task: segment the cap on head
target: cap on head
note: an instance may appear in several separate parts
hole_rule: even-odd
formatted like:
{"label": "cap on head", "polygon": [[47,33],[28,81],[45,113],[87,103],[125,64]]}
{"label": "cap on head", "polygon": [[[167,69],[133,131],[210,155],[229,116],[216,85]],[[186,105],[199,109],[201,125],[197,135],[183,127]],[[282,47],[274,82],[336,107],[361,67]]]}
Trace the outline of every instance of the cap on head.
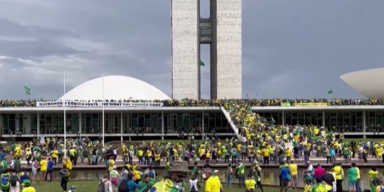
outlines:
{"label": "cap on head", "polygon": [[28,179],[25,179],[23,182],[23,184],[28,185],[32,182]]}
{"label": "cap on head", "polygon": [[168,172],[179,173],[187,173],[192,172],[188,169],[188,165],[187,162],[183,161],[175,161],[173,164],[171,169],[168,169]]}
{"label": "cap on head", "polygon": [[204,168],[203,171],[204,173],[208,173],[212,174],[213,173],[211,168]]}

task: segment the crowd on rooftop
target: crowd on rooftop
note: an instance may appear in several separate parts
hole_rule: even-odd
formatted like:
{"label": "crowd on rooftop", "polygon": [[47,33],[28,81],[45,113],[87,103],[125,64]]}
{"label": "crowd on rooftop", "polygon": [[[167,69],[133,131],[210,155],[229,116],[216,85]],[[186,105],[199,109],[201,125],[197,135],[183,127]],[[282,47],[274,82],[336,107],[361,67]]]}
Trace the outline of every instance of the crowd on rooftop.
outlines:
{"label": "crowd on rooftop", "polygon": [[[304,104],[320,104],[330,106],[360,105],[384,105],[384,99],[369,99],[365,98],[359,99],[341,98],[325,99],[327,98],[299,99],[288,99],[272,98],[270,99],[202,99],[198,100],[190,99],[174,100],[176,99],[168,100],[127,100],[105,100],[105,102],[122,102],[143,103],[150,102],[159,103],[163,103],[163,107],[176,106],[224,106],[227,102],[242,104],[246,104],[252,106],[301,106]],[[47,100],[43,99],[37,100],[10,100],[6,99],[4,100],[0,100],[0,107],[36,107],[37,102],[57,102],[57,100]],[[82,100],[79,102],[89,103],[102,102],[102,100]]]}

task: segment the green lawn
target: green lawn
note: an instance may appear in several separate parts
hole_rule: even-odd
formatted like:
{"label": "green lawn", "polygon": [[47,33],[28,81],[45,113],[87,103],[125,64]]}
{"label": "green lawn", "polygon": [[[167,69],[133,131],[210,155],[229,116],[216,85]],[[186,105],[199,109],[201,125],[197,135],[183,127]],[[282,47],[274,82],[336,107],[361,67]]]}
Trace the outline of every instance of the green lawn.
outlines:
{"label": "green lawn", "polygon": [[[97,191],[97,186],[99,181],[69,181],[68,186],[69,189],[73,184],[76,189],[77,192],[88,192]],[[38,192],[62,192],[59,181],[54,181],[52,182],[48,182],[41,184],[40,183],[32,184],[33,188],[34,186],[36,190]],[[233,185],[232,189],[227,188],[224,183],[224,191],[236,190],[237,191],[245,191],[244,188],[240,189],[237,185]],[[265,192],[279,192],[279,188],[275,187],[267,187],[263,188]],[[288,190],[291,192],[302,192],[302,189],[298,190]],[[187,186],[185,186],[185,190],[189,192],[189,185],[187,181]],[[257,191],[261,191],[258,188]]]}

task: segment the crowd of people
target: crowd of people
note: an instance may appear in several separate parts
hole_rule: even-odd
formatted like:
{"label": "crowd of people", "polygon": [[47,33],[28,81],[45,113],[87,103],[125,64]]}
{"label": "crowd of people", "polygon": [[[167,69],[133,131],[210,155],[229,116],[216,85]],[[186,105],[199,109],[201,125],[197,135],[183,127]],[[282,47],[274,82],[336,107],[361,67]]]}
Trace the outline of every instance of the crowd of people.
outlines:
{"label": "crowd of people", "polygon": [[[356,105],[384,105],[384,99],[365,99],[367,98],[357,99],[338,98],[330,99],[323,98],[317,99],[288,99],[274,98],[272,99],[204,99],[196,100],[190,99],[174,100],[176,99],[168,100],[132,100],[128,99],[116,100],[105,100],[105,102],[121,102],[144,103],[162,103],[164,107],[175,106],[222,106],[229,102],[241,103],[245,103],[251,106],[294,106],[299,104],[308,103],[314,103],[325,104],[331,106]],[[0,107],[36,107],[37,102],[47,102],[52,101],[57,102],[57,100],[47,100],[43,99],[37,100],[28,100],[0,100]],[[83,100],[80,102],[89,103],[98,102],[102,102],[102,100],[96,100]]]}
{"label": "crowd of people", "polygon": [[[65,141],[61,138],[47,138],[42,142],[14,143],[10,149],[2,149],[3,154],[11,153],[14,157],[9,167],[5,164],[0,166],[11,174],[21,175],[24,171],[20,165],[20,159],[24,157],[32,168],[31,178],[26,177],[28,181],[34,183],[37,177],[43,182],[50,177],[49,171],[53,165],[62,163],[62,179],[61,186],[63,191],[67,191],[67,184],[72,166],[76,166],[78,161],[84,161],[91,165],[96,165],[104,160],[108,171],[101,183],[100,187],[109,190],[117,190],[120,186],[128,191],[137,188],[141,190],[150,187],[159,188],[172,183],[172,188],[183,188],[182,179],[187,177],[184,173],[188,172],[187,164],[194,164],[190,184],[198,190],[197,181],[202,179],[206,181],[205,187],[212,187],[211,192],[215,192],[222,187],[220,177],[217,171],[211,169],[210,164],[224,163],[228,165],[224,176],[227,183],[227,187],[231,187],[232,177],[237,177],[240,186],[250,191],[254,191],[256,186],[262,190],[262,176],[259,164],[268,164],[273,163],[280,164],[280,181],[281,191],[287,191],[289,184],[296,188],[297,176],[297,165],[300,161],[308,163],[308,168],[305,173],[305,192],[326,192],[330,191],[341,192],[344,175],[344,169],[337,163],[336,158],[343,158],[345,163],[352,163],[347,172],[349,192],[361,192],[359,182],[360,174],[356,163],[364,164],[368,162],[368,156],[376,157],[376,164],[384,164],[384,142],[379,140],[366,142],[358,141],[345,141],[343,133],[331,127],[324,127],[313,125],[302,126],[298,125],[277,125],[273,118],[269,121],[250,110],[252,106],[280,106],[282,102],[289,102],[293,104],[299,102],[323,102],[327,100],[230,100],[179,100],[162,101],[165,106],[223,106],[228,112],[240,135],[246,139],[245,143],[237,138],[228,138],[223,140],[213,137],[209,138],[205,141],[197,141],[193,139],[194,133],[184,133],[189,140],[183,140],[176,144],[161,142],[123,143],[119,146],[103,145],[101,139],[93,141],[86,137],[69,138]],[[343,105],[348,104],[378,105],[382,104],[382,100],[335,100],[327,103]],[[327,163],[337,164],[334,168],[326,171],[319,164],[315,170],[309,161],[316,157],[325,157]],[[382,185],[379,175],[373,167],[369,174],[371,190],[377,192],[376,187]],[[165,170],[169,173],[165,179],[159,179],[156,175],[156,170],[161,164],[165,163]],[[125,164],[121,174],[116,169],[116,160],[119,151]],[[249,173],[245,173],[245,163],[251,164],[252,168]],[[148,170],[141,170],[141,165],[149,165]],[[352,162],[356,155],[359,162]],[[19,185],[25,182],[18,178]],[[138,158],[138,163],[132,160]],[[36,171],[40,167],[40,174]],[[328,178],[330,173],[333,179]],[[6,182],[7,175],[4,176]]]}
{"label": "crowd of people", "polygon": [[[350,192],[360,192],[360,177],[356,162],[351,161],[354,156],[358,156],[360,165],[367,162],[367,156],[377,157],[377,164],[384,163],[383,149],[384,145],[381,141],[367,142],[344,142],[342,134],[337,138],[334,134],[320,127],[312,127],[289,129],[282,127],[263,124],[254,125],[255,119],[239,120],[238,124],[242,124],[247,142],[240,142],[235,137],[222,140],[213,137],[205,141],[193,140],[192,136],[175,144],[164,142],[149,142],[123,143],[119,146],[103,145],[100,139],[92,141],[86,137],[70,138],[65,141],[61,138],[47,138],[42,142],[31,141],[26,143],[16,142],[11,145],[10,149],[2,148],[1,162],[0,166],[2,171],[1,180],[6,182],[2,185],[12,187],[10,176],[17,175],[18,186],[23,189],[23,183],[29,183],[50,181],[54,164],[62,165],[61,176],[62,174],[61,188],[66,191],[72,168],[80,161],[93,165],[97,165],[104,160],[107,172],[103,179],[101,187],[110,190],[117,190],[121,186],[130,191],[135,188],[141,190],[148,187],[161,187],[166,180],[157,177],[156,171],[160,165],[165,165],[165,170],[170,173],[166,179],[172,184],[181,188],[184,184],[180,180],[188,176],[176,171],[184,170],[187,174],[188,164],[195,165],[191,172],[190,184],[197,187],[198,180],[205,180],[205,187],[215,185],[220,187],[224,177],[227,187],[232,187],[233,176],[238,179],[239,187],[252,191],[257,187],[262,190],[262,176],[259,164],[268,164],[272,162],[281,164],[279,177],[282,191],[288,190],[289,185],[296,189],[298,179],[305,179],[305,192],[312,192],[311,188],[319,188],[318,192],[322,192],[322,187],[336,192],[342,192],[342,180],[347,180]],[[327,163],[332,163],[336,166],[326,171],[319,164],[315,169],[309,161],[316,157],[327,157]],[[372,191],[382,184],[376,169],[372,168],[369,174]],[[249,115],[254,115],[247,111],[246,106],[231,105],[226,106],[234,114],[243,113]],[[301,161],[307,163],[308,167],[303,178],[298,178],[297,164]],[[348,169],[344,178],[344,168],[334,160],[338,157],[343,157],[346,163],[351,163],[352,170]],[[224,174],[219,174],[216,170],[212,170],[211,164],[224,163],[228,165]],[[116,158],[121,155],[125,164],[123,169],[120,173],[116,168]],[[20,159],[26,159],[28,164],[32,169],[31,175],[21,166]],[[14,159],[8,163],[4,156],[12,154]],[[245,163],[251,164],[252,169],[247,173],[245,169]],[[326,173],[330,173],[335,178],[329,180]],[[142,164],[150,167],[145,170],[141,169]],[[256,126],[265,127],[261,129],[256,129]],[[287,144],[292,142],[292,148]],[[126,182],[126,186],[120,184]],[[252,132],[256,130],[261,132]]]}

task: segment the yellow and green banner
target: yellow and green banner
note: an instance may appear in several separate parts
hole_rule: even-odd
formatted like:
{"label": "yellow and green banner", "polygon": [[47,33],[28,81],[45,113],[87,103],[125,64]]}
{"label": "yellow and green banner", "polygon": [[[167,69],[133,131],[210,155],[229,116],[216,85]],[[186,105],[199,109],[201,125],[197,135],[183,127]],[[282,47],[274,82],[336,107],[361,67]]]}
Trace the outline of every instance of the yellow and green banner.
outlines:
{"label": "yellow and green banner", "polygon": [[288,107],[292,105],[288,102],[282,102],[281,105],[283,107]]}

